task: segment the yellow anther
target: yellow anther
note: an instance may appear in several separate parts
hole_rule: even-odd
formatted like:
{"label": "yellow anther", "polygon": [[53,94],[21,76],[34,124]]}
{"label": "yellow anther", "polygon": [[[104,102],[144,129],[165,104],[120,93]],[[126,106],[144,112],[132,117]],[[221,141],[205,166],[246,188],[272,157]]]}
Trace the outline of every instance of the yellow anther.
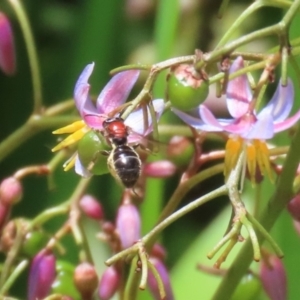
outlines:
{"label": "yellow anther", "polygon": [[76,151],[63,165],[64,171],[67,171],[74,167],[76,161],[77,153]]}
{"label": "yellow anther", "polygon": [[57,134],[72,133],[76,131],[81,129],[81,128],[85,126],[85,124],[83,120],[80,120],[66,126],[58,129],[52,132],[53,134]]}
{"label": "yellow anther", "polygon": [[256,168],[257,160],[256,162],[257,157],[257,153],[255,145],[253,145],[250,141],[247,145],[246,150],[246,158],[248,170],[252,184],[256,183],[255,182]]}
{"label": "yellow anther", "polygon": [[253,142],[255,146],[257,153],[257,162],[261,172],[263,175],[266,172],[272,182],[274,181],[269,158],[269,150],[265,142],[263,141],[258,140],[254,140]]}
{"label": "yellow anther", "polygon": [[72,134],[70,135],[57,145],[52,149],[52,152],[54,152],[62,149],[76,142],[81,139],[84,135],[84,134],[90,130],[88,127],[83,127]]}
{"label": "yellow anther", "polygon": [[242,149],[243,140],[239,137],[235,137],[233,138],[229,138],[226,144],[225,155],[225,165],[224,172],[225,180],[227,180],[227,178],[231,171],[235,166]]}

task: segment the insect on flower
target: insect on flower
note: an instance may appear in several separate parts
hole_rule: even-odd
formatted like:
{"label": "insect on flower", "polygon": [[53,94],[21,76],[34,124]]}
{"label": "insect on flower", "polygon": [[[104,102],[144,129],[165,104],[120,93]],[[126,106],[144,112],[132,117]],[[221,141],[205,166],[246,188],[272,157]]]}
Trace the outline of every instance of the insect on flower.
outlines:
{"label": "insect on flower", "polygon": [[110,151],[107,162],[111,174],[127,188],[132,188],[135,184],[140,176],[141,170],[141,161],[138,155],[133,146],[129,146],[128,143],[129,128],[124,124],[124,120],[120,117],[112,117],[114,118],[109,118],[103,122],[104,134],[110,143],[113,149]]}
{"label": "insect on flower", "polygon": [[[71,145],[77,143],[77,150],[69,160],[64,165],[65,172],[74,166],[77,174],[84,177],[88,177],[94,174],[99,175],[106,173],[110,170],[113,175],[127,187],[133,187],[140,174],[141,165],[140,160],[132,145],[139,145],[142,139],[153,131],[153,121],[149,106],[141,106],[131,112],[129,116],[124,120],[117,114],[124,106],[126,100],[139,75],[139,70],[129,70],[121,72],[113,76],[100,93],[95,102],[91,98],[89,94],[90,87],[88,80],[94,69],[94,62],[85,67],[76,83],[74,91],[74,98],[77,109],[81,117],[81,120],[54,131],[53,134],[71,134],[51,150],[58,151]],[[156,119],[158,121],[164,109],[164,99],[154,99],[151,104]],[[113,150],[102,149],[103,144],[100,140],[104,136]],[[106,162],[106,158],[100,153],[108,155],[108,165]],[[134,128],[134,132],[129,129]],[[125,163],[125,168],[121,167]],[[122,165],[116,168],[116,165]],[[131,179],[127,176],[133,176]],[[135,171],[128,171],[131,169]]]}

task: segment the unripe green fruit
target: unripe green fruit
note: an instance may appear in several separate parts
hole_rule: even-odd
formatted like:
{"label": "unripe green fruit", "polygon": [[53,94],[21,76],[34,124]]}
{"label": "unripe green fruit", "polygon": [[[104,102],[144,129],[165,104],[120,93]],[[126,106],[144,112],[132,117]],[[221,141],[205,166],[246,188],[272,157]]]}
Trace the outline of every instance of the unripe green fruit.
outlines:
{"label": "unripe green fruit", "polygon": [[193,66],[184,64],[178,66],[172,70],[169,76],[167,86],[167,94],[172,106],[180,110],[187,111],[195,108],[199,106],[207,98],[209,91],[209,87],[208,80],[204,80],[196,71]]}
{"label": "unripe green fruit", "polygon": [[48,242],[48,238],[45,232],[39,231],[33,231],[26,234],[21,250],[22,252],[23,253],[28,256],[31,257],[35,256],[47,243]]}
{"label": "unripe green fruit", "polygon": [[258,299],[258,295],[262,288],[261,283],[257,276],[256,276],[251,273],[247,273],[249,274],[244,275],[240,282],[236,288],[236,289],[230,300],[241,300],[239,299],[248,300],[254,300]]}
{"label": "unripe green fruit", "polygon": [[100,135],[102,133],[97,133],[93,131],[89,131],[89,132],[85,134],[83,138],[79,141],[78,146],[78,154],[80,161],[86,169],[87,168],[93,175],[100,175],[105,174],[109,172],[107,164],[107,156],[102,153],[110,149]]}

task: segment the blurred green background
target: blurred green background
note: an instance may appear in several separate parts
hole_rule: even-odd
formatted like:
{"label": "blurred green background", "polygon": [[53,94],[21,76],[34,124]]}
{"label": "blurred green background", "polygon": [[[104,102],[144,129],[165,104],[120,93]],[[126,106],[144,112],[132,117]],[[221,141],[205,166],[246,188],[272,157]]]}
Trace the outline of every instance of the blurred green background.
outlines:
{"label": "blurred green background", "polygon": [[[206,51],[212,50],[227,29],[237,17],[252,1],[231,1],[223,19],[217,19],[217,12],[221,1],[199,0],[163,0],[159,1],[143,0],[76,1],[66,0],[22,1],[29,18],[36,43],[41,73],[44,105],[49,106],[72,97],[74,85],[80,73],[86,64],[95,61],[96,67],[90,80],[92,94],[97,95],[108,80],[110,69],[129,63],[153,63],[175,56],[193,54],[196,48]],[[229,201],[225,198],[215,200],[175,223],[167,229],[162,239],[168,251],[168,265],[174,269],[174,283],[177,299],[200,299],[194,297],[196,292],[188,285],[195,281],[202,292],[201,299],[210,299],[212,292],[208,290],[214,282],[210,276],[201,277],[195,267],[198,262],[212,265],[205,255],[222,236],[229,220],[229,214],[226,215],[223,230],[211,230],[214,226],[206,228],[209,223]],[[27,120],[32,110],[32,88],[30,71],[23,37],[15,16],[6,1],[1,0],[0,9],[9,15],[13,25],[17,55],[17,72],[14,77],[8,78],[0,72],[0,113],[0,140],[4,139]],[[32,217],[45,208],[61,202],[70,196],[79,177],[72,171],[66,173],[59,169],[54,176],[55,187],[50,189],[46,177],[30,176],[24,180],[24,200],[14,208],[14,216]],[[50,128],[35,136],[1,161],[0,172],[1,179],[10,175],[23,166],[48,162],[53,156],[51,149],[58,140],[50,133],[54,128]],[[300,261],[299,255],[300,245],[299,239],[294,232],[289,216],[285,213],[274,230],[275,237],[286,254],[285,260],[289,277],[293,278],[298,273]],[[121,195],[121,189],[116,189],[114,179],[109,175],[94,178],[89,191],[101,199],[105,206],[107,217],[113,220],[115,211]],[[234,37],[278,22],[283,13],[280,9],[266,8],[256,13],[239,28]],[[167,181],[167,188],[160,194],[150,194],[149,191],[161,190],[161,183],[154,179],[148,184],[159,189],[149,188],[147,198],[154,205],[159,196],[164,203],[177,184],[178,178]],[[195,188],[186,198],[183,204],[219,186],[223,179],[221,175]],[[276,39],[265,39],[243,49],[249,51],[264,51],[276,45]],[[76,251],[70,251],[74,246],[72,241],[67,241],[68,259],[76,263],[78,258]],[[297,299],[298,285],[289,280],[289,299]],[[164,96],[164,77],[155,86],[154,97]],[[300,24],[300,18],[293,23],[292,36],[297,36],[297,29]],[[24,281],[23,288],[13,291],[16,296],[23,297],[25,290]],[[48,230],[53,230],[63,220],[59,219],[50,226]],[[181,284],[181,278],[189,278],[196,273],[197,277]],[[157,212],[153,212],[148,223],[153,224]],[[265,194],[266,199],[272,187],[268,187]],[[140,88],[146,74],[140,79]],[[214,145],[204,145],[209,149]],[[198,249],[193,243],[200,244]]]}

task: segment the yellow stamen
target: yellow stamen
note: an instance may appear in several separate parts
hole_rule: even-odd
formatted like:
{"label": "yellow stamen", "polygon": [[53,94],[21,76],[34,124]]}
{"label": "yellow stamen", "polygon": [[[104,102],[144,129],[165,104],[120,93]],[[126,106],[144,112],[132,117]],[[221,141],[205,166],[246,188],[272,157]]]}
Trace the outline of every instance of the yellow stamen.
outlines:
{"label": "yellow stamen", "polygon": [[255,146],[257,153],[257,157],[256,159],[259,167],[262,174],[265,174],[266,171],[272,183],[273,181],[274,183],[269,157],[269,150],[265,142],[258,140],[254,140],[253,142]]}
{"label": "yellow stamen", "polygon": [[76,131],[81,129],[81,128],[85,126],[85,124],[83,120],[80,120],[66,126],[58,129],[52,132],[53,134],[57,134],[72,133]]}
{"label": "yellow stamen", "polygon": [[240,153],[241,153],[243,141],[240,137],[236,137],[232,138],[229,138],[226,144],[225,155],[225,165],[224,172],[225,180],[227,180],[227,178],[231,171],[235,166],[237,162]]}
{"label": "yellow stamen", "polygon": [[76,161],[77,153],[76,151],[63,165],[64,171],[67,171],[74,167]]}
{"label": "yellow stamen", "polygon": [[257,154],[256,147],[250,142],[251,143],[247,144],[246,151],[246,158],[248,170],[250,175],[250,179],[253,185],[255,182],[256,168],[256,164]]}
{"label": "yellow stamen", "polygon": [[54,152],[60,150],[76,142],[81,139],[84,135],[84,134],[90,130],[88,127],[85,127],[81,128],[72,134],[70,135],[57,145],[50,151]]}

